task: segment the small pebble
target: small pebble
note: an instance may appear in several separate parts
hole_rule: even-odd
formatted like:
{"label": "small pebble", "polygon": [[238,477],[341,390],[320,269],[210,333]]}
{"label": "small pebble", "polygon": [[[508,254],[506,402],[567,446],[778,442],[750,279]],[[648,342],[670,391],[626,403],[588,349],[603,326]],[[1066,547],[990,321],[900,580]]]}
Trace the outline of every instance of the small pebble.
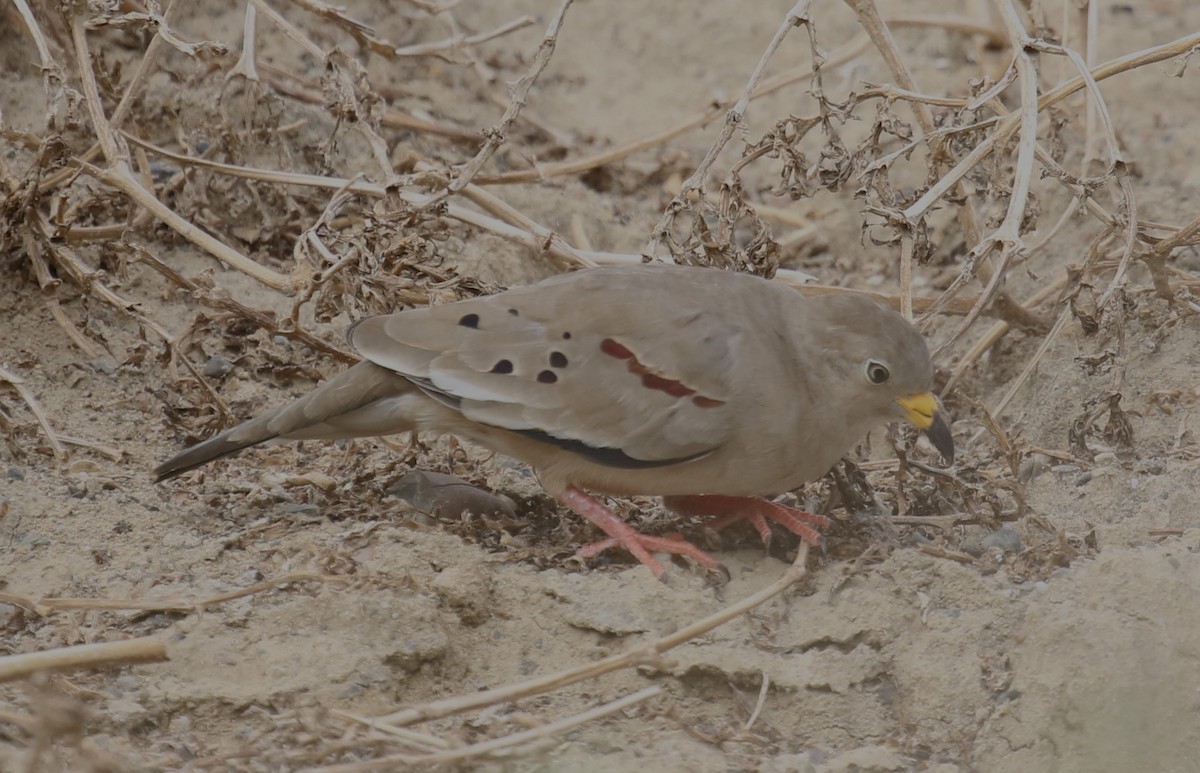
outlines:
{"label": "small pebble", "polygon": [[97,360],[89,363],[94,370],[104,375],[110,376],[115,374],[116,368],[112,363],[106,360]]}
{"label": "small pebble", "polygon": [[315,516],[320,514],[320,507],[314,504],[308,503],[289,503],[280,506],[280,510],[285,513],[290,514],[311,515]]}
{"label": "small pebble", "polygon": [[26,475],[24,469],[14,466],[10,466],[7,470],[7,477],[11,480],[20,481],[25,479]]}
{"label": "small pebble", "polygon": [[982,546],[987,549],[996,548],[1008,553],[1018,553],[1022,549],[1022,545],[1019,535],[1010,527],[1006,525],[983,537],[981,541]]}
{"label": "small pebble", "polygon": [[140,688],[142,680],[131,675],[126,674],[119,677],[114,680],[114,684],[120,689],[127,692],[133,692]]}
{"label": "small pebble", "polygon": [[1059,474],[1065,474],[1079,472],[1081,468],[1077,465],[1073,464],[1063,464],[1059,465],[1056,465],[1051,468],[1052,471]]}
{"label": "small pebble", "polygon": [[172,178],[179,172],[179,167],[176,165],[153,160],[150,164],[150,172],[152,176],[157,182],[164,183],[168,181]]}
{"label": "small pebble", "polygon": [[1104,452],[1096,455],[1094,460],[1097,465],[1111,465],[1117,463],[1118,459],[1115,453],[1109,452]]}
{"label": "small pebble", "polygon": [[1090,472],[1086,472],[1076,478],[1074,483],[1077,487],[1085,485],[1093,479],[1093,474]]}
{"label": "small pebble", "polygon": [[1160,459],[1154,458],[1144,459],[1141,465],[1141,469],[1145,472],[1152,475],[1158,475],[1163,473],[1165,469],[1165,465]]}
{"label": "small pebble", "polygon": [[1018,473],[1018,478],[1022,483],[1027,484],[1050,469],[1049,461],[1049,457],[1042,454],[1034,454],[1021,462]]}
{"label": "small pebble", "polygon": [[213,355],[206,363],[203,369],[203,373],[206,377],[215,378],[223,377],[233,370],[234,364],[219,355]]}

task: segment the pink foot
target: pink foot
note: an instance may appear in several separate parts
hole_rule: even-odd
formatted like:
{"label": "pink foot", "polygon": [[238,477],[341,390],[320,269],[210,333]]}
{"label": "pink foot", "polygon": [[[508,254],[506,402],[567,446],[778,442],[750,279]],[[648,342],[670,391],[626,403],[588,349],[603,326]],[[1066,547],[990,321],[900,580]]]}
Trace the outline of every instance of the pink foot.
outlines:
{"label": "pink foot", "polygon": [[572,485],[555,497],[563,504],[608,534],[610,538],[580,548],[577,553],[580,557],[591,558],[612,547],[624,548],[662,580],[666,572],[665,567],[651,555],[651,551],[683,555],[710,569],[720,569],[719,563],[695,546],[681,538],[669,537],[658,537],[642,534],[623,521],[597,500]]}
{"label": "pink foot", "polygon": [[819,547],[823,538],[813,527],[821,528],[828,527],[832,522],[827,517],[759,498],[723,496],[718,495],[664,497],[664,504],[671,509],[685,515],[698,515],[717,516],[710,526],[718,530],[732,523],[743,520],[749,521],[765,544],[769,544],[771,539],[771,528],[768,522],[775,522],[802,538],[807,543]]}

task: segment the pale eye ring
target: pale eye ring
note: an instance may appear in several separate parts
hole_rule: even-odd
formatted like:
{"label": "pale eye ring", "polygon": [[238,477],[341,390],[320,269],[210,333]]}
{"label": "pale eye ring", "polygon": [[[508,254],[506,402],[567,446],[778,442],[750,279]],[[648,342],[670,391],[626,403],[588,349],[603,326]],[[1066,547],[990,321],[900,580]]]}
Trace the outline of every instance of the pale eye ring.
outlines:
{"label": "pale eye ring", "polygon": [[876,385],[880,385],[888,381],[890,377],[890,371],[887,365],[879,360],[872,359],[867,361],[864,366],[864,372],[869,382]]}

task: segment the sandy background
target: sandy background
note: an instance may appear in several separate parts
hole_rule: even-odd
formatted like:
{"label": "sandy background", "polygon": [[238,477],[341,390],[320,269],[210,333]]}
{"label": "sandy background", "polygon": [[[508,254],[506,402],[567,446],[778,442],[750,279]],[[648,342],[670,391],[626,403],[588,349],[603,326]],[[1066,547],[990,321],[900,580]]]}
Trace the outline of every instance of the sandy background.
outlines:
{"label": "sandy background", "polygon": [[[653,641],[777,581],[794,555],[795,542],[780,537],[767,556],[748,529],[707,543],[733,575],[723,587],[680,563],[664,584],[618,555],[582,567],[570,553],[595,535],[546,499],[523,467],[442,438],[263,447],[163,486],[150,482],[153,465],[222,422],[211,402],[135,321],[70,280],[39,290],[12,182],[27,183],[34,155],[15,132],[49,135],[36,49],[14,9],[0,32],[0,145],[6,176],[0,283],[0,366],[21,379],[59,432],[91,442],[57,460],[17,390],[0,383],[0,591],[18,598],[0,604],[0,655],[153,635],[166,642],[170,661],[0,684],[0,770],[294,770],[424,750],[350,722],[339,711],[366,717],[560,671]],[[480,770],[1055,771],[1200,771],[1200,452],[1193,431],[1200,381],[1196,248],[1170,254],[1175,304],[1158,297],[1142,264],[1132,266],[1119,323],[1091,332],[1072,316],[998,421],[1015,452],[1009,465],[976,406],[994,406],[1045,339],[1046,330],[1013,330],[973,365],[948,397],[961,450],[958,482],[910,468],[903,504],[891,444],[881,431],[859,450],[874,498],[849,502],[826,480],[797,495],[836,519],[826,551],[809,555],[809,574],[777,599],[654,660],[531,698],[412,726],[457,747],[543,725],[657,684],[661,695],[501,755],[445,764]],[[484,173],[579,157],[651,135],[740,92],[789,3],[580,1],[569,12],[552,60],[532,90],[527,112]],[[47,195],[38,205],[88,227],[134,222],[122,235],[75,244],[82,261],[173,336],[194,324],[185,352],[239,418],[270,408],[344,366],[310,347],[198,302],[134,259],[136,248],[254,308],[288,314],[293,300],[223,266],[117,196],[87,198],[97,184],[83,177],[60,202]],[[232,53],[206,65],[168,50],[127,124],[131,132],[170,149],[208,147],[226,163],[338,176],[379,175],[368,145],[321,106],[222,80],[240,49],[244,4],[220,1],[178,14],[174,27],[184,39],[222,41]],[[450,57],[372,58],[341,30],[291,5],[279,9],[313,40],[369,64],[369,84],[389,106],[472,134],[495,123],[508,99],[504,83],[525,73],[555,5],[543,0],[465,1],[451,13],[467,35],[531,13],[536,24]],[[539,224],[600,251],[639,252],[669,199],[717,136],[719,121],[595,171],[489,190]],[[1200,211],[1200,103],[1195,61],[1179,79],[1170,60],[1102,82],[1143,221],[1186,224]],[[783,264],[833,284],[896,292],[899,247],[865,238],[854,184],[795,202],[770,194],[779,167],[765,161],[743,173],[749,200],[787,209],[811,228],[771,221]],[[174,209],[275,270],[290,271],[295,240],[318,219],[332,192],[241,181],[198,169],[158,189]],[[380,244],[486,288],[531,280],[557,270],[542,254],[449,221],[411,225],[370,200],[345,211],[350,231],[374,217],[394,230]],[[1005,51],[940,28],[896,27],[898,44],[926,93],[966,95],[970,79],[1004,72]],[[413,468],[452,473],[517,501],[518,519],[432,518],[384,491]],[[1096,62],[1200,30],[1200,5],[1144,1],[1100,6]],[[1082,261],[1104,226],[1083,213],[1008,274],[1007,288],[1020,300]],[[336,346],[350,319],[397,305],[412,273],[392,283],[362,281],[303,309],[305,328]],[[399,46],[445,39],[457,30],[407,3],[348,2],[347,12]],[[289,575],[316,576],[196,610],[28,608],[20,599],[205,599]],[[914,277],[918,293],[932,297],[958,275],[965,246],[948,205],[930,217],[932,256]],[[145,46],[136,30],[91,31],[109,111]],[[467,161],[478,144],[383,127],[393,164],[415,156],[439,166]],[[805,81],[750,105],[744,139],[755,142],[780,119],[816,112]],[[315,84],[322,68],[259,15],[259,62]],[[870,47],[824,72],[829,97],[891,79]],[[852,13],[840,4],[817,4],[820,46],[833,52],[860,32]],[[1070,202],[1058,183],[1036,179],[1038,244]],[[698,532],[642,500],[617,504],[645,530]],[[795,30],[770,62],[769,74],[810,61],[803,30]],[[60,128],[67,155],[81,155],[94,140],[84,112]],[[1078,172],[1083,137],[1068,120],[1051,146]],[[993,321],[985,318],[942,358],[943,379]],[[1079,429],[1115,386],[1131,438],[1105,414]],[[50,311],[55,301],[94,349],[74,345]],[[994,228],[1005,203],[980,184],[980,210]],[[1113,276],[1101,269],[1076,299],[1083,310]],[[863,103],[845,136],[865,137],[875,105]],[[38,13],[55,46],[70,40],[57,15]],[[884,15],[939,11],[937,4],[884,3]],[[1070,77],[1063,63],[1042,57],[1045,84]],[[742,147],[736,139],[714,169],[720,181]],[[441,300],[478,289],[470,282],[429,291]],[[929,338],[943,341],[959,318],[938,317]],[[1095,195],[1109,211],[1120,212],[1111,181]],[[895,178],[924,183],[919,156]],[[1038,312],[1051,322],[1066,303],[1057,295]],[[180,167],[155,159],[166,180]],[[876,218],[866,236],[888,236]]]}

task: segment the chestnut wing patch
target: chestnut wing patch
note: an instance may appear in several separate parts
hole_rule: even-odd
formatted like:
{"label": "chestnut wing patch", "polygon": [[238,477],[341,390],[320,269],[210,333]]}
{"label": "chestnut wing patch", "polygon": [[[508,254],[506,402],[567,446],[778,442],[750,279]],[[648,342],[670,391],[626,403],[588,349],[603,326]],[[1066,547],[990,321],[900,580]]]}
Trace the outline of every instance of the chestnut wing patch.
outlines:
{"label": "chestnut wing patch", "polygon": [[510,431],[558,447],[602,465],[631,469],[679,464],[708,454],[728,440],[733,424],[730,374],[736,370],[741,333],[736,323],[710,311],[691,308],[672,316],[659,309],[652,321],[643,319],[648,303],[606,305],[599,315],[594,306],[584,310],[577,297],[557,303],[545,286],[536,294],[516,290],[497,296],[415,310],[367,320],[352,328],[351,341],[368,360],[405,376],[430,397],[478,423]]}
{"label": "chestnut wing patch", "polygon": [[674,397],[692,397],[693,403],[702,408],[712,408],[722,406],[725,401],[696,394],[696,390],[689,387],[680,381],[667,378],[655,373],[639,361],[631,350],[611,338],[604,338],[600,345],[601,351],[610,356],[628,362],[628,368],[630,372],[641,376],[642,385],[649,389],[661,391]]}

